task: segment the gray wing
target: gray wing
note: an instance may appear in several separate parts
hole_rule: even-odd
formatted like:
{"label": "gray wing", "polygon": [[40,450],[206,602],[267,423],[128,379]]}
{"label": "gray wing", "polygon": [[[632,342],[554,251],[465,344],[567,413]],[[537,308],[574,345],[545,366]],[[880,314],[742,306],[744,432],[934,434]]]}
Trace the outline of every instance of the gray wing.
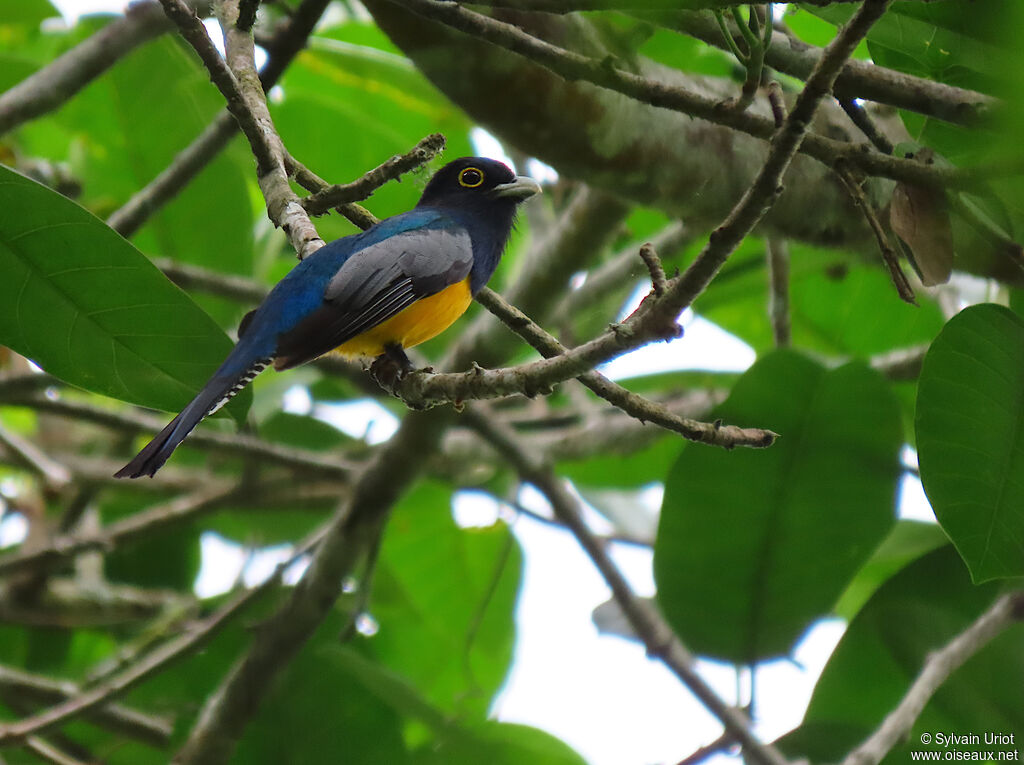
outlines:
{"label": "gray wing", "polygon": [[285,369],[310,361],[394,316],[420,299],[434,294],[467,278],[472,267],[472,243],[465,229],[419,229],[390,237],[355,253],[343,264],[327,284],[322,305],[278,338],[275,368]]}

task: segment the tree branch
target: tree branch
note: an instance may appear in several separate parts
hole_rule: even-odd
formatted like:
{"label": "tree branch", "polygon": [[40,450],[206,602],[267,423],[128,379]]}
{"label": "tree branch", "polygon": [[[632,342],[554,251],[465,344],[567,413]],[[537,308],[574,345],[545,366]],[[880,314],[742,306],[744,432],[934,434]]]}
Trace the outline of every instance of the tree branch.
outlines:
{"label": "tree branch", "polygon": [[[142,0],[128,5],[123,17],[115,20],[24,80],[0,95],[0,136],[23,123],[56,109],[138,46],[172,29],[156,0]],[[206,0],[189,0],[189,6],[203,15],[209,14],[210,3]]]}
{"label": "tree branch", "polygon": [[[848,60],[838,75],[834,89],[837,99],[848,102],[857,98],[890,105],[961,125],[974,125],[988,118],[1001,104],[998,100],[981,93],[910,75],[865,61]],[[776,35],[765,55],[766,66],[800,79],[806,79],[822,55],[824,49],[809,45],[790,35]],[[642,18],[656,20],[705,43],[726,50],[718,27],[707,14],[684,10],[673,9],[669,12],[637,14]]]}
{"label": "tree branch", "polygon": [[[152,746],[161,748],[167,745],[173,732],[173,720],[146,714],[118,704],[111,703],[96,708],[88,718],[95,724],[119,735],[140,740]],[[78,696],[83,692],[78,685],[68,680],[58,680],[0,665],[0,692],[16,693],[20,698],[42,704],[55,704]]]}
{"label": "tree branch", "polygon": [[[229,111],[225,110],[218,115],[189,146],[182,150],[162,172],[134,195],[107,219],[107,224],[126,237],[130,237],[150,216],[170,200],[219,154],[238,130],[238,124]],[[264,90],[270,90],[297,54],[304,46],[330,0],[304,0],[290,17],[284,27],[276,33],[266,46],[270,58],[259,75]]]}
{"label": "tree branch", "polygon": [[15,461],[26,467],[39,476],[49,490],[58,491],[64,488],[71,480],[70,471],[63,465],[49,457],[41,450],[28,440],[0,425],[0,445],[13,456]]}
{"label": "tree branch", "polygon": [[110,550],[134,539],[154,533],[171,524],[195,517],[231,500],[238,499],[242,492],[236,487],[215,486],[178,497],[144,511],[115,522],[99,532],[79,535],[61,535],[54,538],[48,545],[33,550],[8,554],[0,557],[0,576],[20,571],[50,569],[68,559],[89,550]]}
{"label": "tree branch", "polygon": [[[311,471],[345,481],[360,464],[337,456],[325,456],[318,452],[272,443],[245,433],[225,434],[209,429],[199,429],[189,436],[189,446],[218,449],[237,455],[292,468]],[[53,399],[36,396],[11,396],[4,397],[2,404],[31,407],[39,411],[51,412],[95,423],[110,428],[158,433],[166,424],[162,419],[140,412],[116,411],[68,399]]]}
{"label": "tree branch", "polygon": [[901,740],[905,739],[927,703],[938,689],[952,674],[996,636],[1024,615],[1024,593],[1016,592],[1002,596],[966,629],[941,649],[928,657],[920,673],[896,707],[873,734],[844,759],[842,765],[877,765]]}
{"label": "tree branch", "polygon": [[351,183],[341,185],[336,184],[315,193],[303,199],[301,205],[312,215],[321,215],[338,206],[368,198],[376,190],[388,182],[422,166],[431,160],[444,148],[445,140],[443,135],[435,133],[425,137],[411,150],[403,155],[396,155]]}
{"label": "tree branch", "polygon": [[39,736],[29,736],[24,743],[25,748],[38,756],[44,761],[56,765],[88,765],[88,764],[62,750],[54,744]]}
{"label": "tree branch", "polygon": [[435,449],[448,421],[447,412],[410,413],[405,417],[398,432],[377,451],[372,462],[360,476],[349,499],[336,514],[304,575],[284,605],[261,625],[245,655],[235,665],[205,706],[185,745],[173,761],[178,765],[202,765],[225,762],[230,758],[245,727],[257,710],[261,700],[276,676],[295,656],[322,621],[340,593],[343,579],[354,571],[358,561],[374,542],[393,504],[418,476],[427,458]]}
{"label": "tree branch", "polygon": [[750,760],[761,765],[783,765],[787,761],[774,747],[763,743],[753,734],[750,722],[743,713],[723,702],[694,669],[695,660],[668,625],[652,607],[636,596],[599,541],[583,521],[579,503],[547,465],[518,447],[514,435],[500,426],[480,408],[468,408],[462,415],[472,428],[513,465],[523,481],[530,483],[546,496],[556,517],[569,528],[605,580],[626,617],[650,655],[659,658],[723,724],[728,732],[741,744]]}
{"label": "tree branch", "polygon": [[254,46],[251,33],[237,29],[237,2],[225,2],[221,8],[227,60],[221,58],[202,24],[181,0],[160,0],[166,13],[178,27],[182,35],[193,47],[208,70],[212,80],[227,101],[227,106],[248,140],[256,160],[260,186],[266,200],[269,218],[286,233],[301,260],[324,245],[289,184],[285,164],[285,152],[267,108],[265,96],[253,62]]}
{"label": "tree branch", "polygon": [[[450,0],[390,0],[421,16],[441,22],[467,34],[481,38],[534,61],[567,81],[582,80],[620,93],[643,103],[674,110],[768,140],[775,132],[774,120],[750,112],[723,108],[720,101],[668,83],[647,78],[618,68],[607,59],[599,60],[562,48],[530,35],[514,26],[469,10]],[[931,187],[983,190],[985,179],[995,173],[1014,173],[1018,168],[940,168],[871,151],[852,143],[833,139],[812,133],[805,135],[799,146],[800,151],[831,167],[840,159],[868,174]],[[824,57],[818,59],[815,71],[819,70]],[[830,85],[839,73],[835,71],[830,79]],[[875,0],[866,0],[871,8]]]}
{"label": "tree branch", "polygon": [[[578,315],[585,312],[592,306],[610,295],[623,299],[643,272],[642,265],[636,257],[637,246],[631,245],[612,256],[604,263],[590,270],[581,286],[562,295],[550,315],[550,325],[561,328]],[[674,257],[695,239],[695,233],[678,221],[670,224],[651,238],[651,244],[659,254],[665,257]]]}
{"label": "tree branch", "polygon": [[[595,371],[589,371],[577,377],[580,382],[599,396],[642,422],[650,422],[681,435],[689,440],[731,448],[738,446],[761,448],[769,447],[777,436],[773,431],[757,428],[744,428],[716,423],[704,423],[678,416],[657,403],[631,392]],[[521,312],[487,287],[477,294],[477,300],[548,359],[568,352],[564,346]]]}
{"label": "tree branch", "polygon": [[837,175],[868,222],[875,237],[884,263],[899,297],[909,304],[917,306],[915,294],[900,264],[896,253],[879,218],[856,178],[845,166],[839,165],[836,169]]}
{"label": "tree branch", "polygon": [[235,597],[207,618],[195,624],[186,631],[155,649],[133,665],[77,695],[42,712],[12,723],[0,724],[0,747],[16,745],[24,741],[30,736],[36,735],[106,704],[171,663],[200,648],[208,642],[231,620],[258,597],[276,586],[283,571],[318,542],[319,533],[301,547],[290,559],[277,567],[274,574],[261,584]]}
{"label": "tree branch", "polygon": [[768,311],[774,340],[776,347],[787,347],[791,340],[791,333],[789,309],[789,251],[787,242],[776,235],[766,239],[766,256],[769,279],[769,290]]}

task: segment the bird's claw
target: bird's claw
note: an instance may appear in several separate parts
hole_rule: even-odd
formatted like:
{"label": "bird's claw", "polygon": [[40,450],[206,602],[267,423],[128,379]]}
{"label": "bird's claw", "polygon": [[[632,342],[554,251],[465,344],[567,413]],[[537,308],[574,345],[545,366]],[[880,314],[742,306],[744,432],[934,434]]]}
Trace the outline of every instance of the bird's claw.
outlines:
{"label": "bird's claw", "polygon": [[395,345],[385,347],[385,351],[372,362],[369,369],[370,375],[381,388],[393,395],[397,395],[396,390],[397,386],[407,375],[415,370],[408,357],[400,346]]}

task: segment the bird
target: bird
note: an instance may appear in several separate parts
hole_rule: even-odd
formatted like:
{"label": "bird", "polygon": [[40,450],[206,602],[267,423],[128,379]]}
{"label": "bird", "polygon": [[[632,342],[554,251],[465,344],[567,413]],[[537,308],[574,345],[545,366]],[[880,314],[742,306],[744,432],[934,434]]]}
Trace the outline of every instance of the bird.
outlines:
{"label": "bird", "polygon": [[268,294],[261,304],[240,321],[237,344],[192,401],[114,477],[124,478],[152,477],[201,420],[215,412],[271,364],[278,371],[295,367],[334,351],[347,358],[375,359],[370,371],[391,369],[392,380],[413,369],[405,350],[434,337],[454,323],[493,275],[511,234],[519,204],[542,190],[534,179],[517,175],[504,163],[484,157],[462,157],[446,164],[431,177],[414,209],[381,221],[362,232],[330,242],[297,264]]}

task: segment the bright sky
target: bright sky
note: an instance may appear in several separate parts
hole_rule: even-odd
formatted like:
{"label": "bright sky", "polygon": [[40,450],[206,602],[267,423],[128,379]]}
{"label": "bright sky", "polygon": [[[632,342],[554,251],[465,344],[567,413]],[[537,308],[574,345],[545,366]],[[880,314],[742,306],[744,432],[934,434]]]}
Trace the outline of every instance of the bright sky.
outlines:
{"label": "bright sky", "polygon": [[[640,644],[616,637],[599,635],[591,617],[593,609],[610,598],[610,592],[570,534],[523,516],[511,524],[525,552],[525,580],[517,615],[519,634],[514,667],[493,711],[498,718],[538,726],[565,740],[594,765],[642,765],[675,762],[717,738],[722,728],[660,663],[647,659]],[[830,620],[814,627],[796,649],[792,661],[774,661],[757,670],[757,732],[769,741],[799,724],[815,681],[843,631],[842,621]],[[754,351],[713,324],[687,313],[683,320],[687,331],[681,340],[650,346],[607,364],[602,371],[614,378],[681,368],[744,370],[754,361]],[[196,591],[207,596],[230,588],[246,561],[242,549],[211,533],[202,539],[203,564]],[[388,412],[370,401],[319,409],[313,413],[358,437],[368,433],[372,442],[384,440],[395,430],[396,422]],[[640,595],[654,593],[650,550],[616,544],[611,553]],[[464,525],[491,524],[508,513],[474,492],[459,492],[453,505],[456,519]],[[734,703],[738,684],[745,704],[751,681],[725,665],[701,661],[701,673],[726,700]],[[934,521],[918,481],[907,477],[902,486],[901,515]],[[120,11],[124,0],[51,0],[71,23],[78,15],[99,11]],[[266,577],[288,552],[283,546],[250,560],[244,573],[251,584]],[[18,542],[24,535],[24,524],[18,516],[8,516],[0,524],[0,547]],[[479,153],[506,160],[499,144],[482,130],[472,135]],[[308,412],[310,401],[304,390],[295,387],[286,397],[285,409]],[[530,489],[520,499],[529,506],[544,509],[543,499]],[[551,169],[533,164],[525,170],[537,178]],[[660,492],[656,486],[647,495],[655,508],[660,501]],[[711,763],[736,762],[735,758],[719,756]],[[908,449],[904,461],[912,465],[917,457]],[[640,289],[631,302],[643,297]]]}

